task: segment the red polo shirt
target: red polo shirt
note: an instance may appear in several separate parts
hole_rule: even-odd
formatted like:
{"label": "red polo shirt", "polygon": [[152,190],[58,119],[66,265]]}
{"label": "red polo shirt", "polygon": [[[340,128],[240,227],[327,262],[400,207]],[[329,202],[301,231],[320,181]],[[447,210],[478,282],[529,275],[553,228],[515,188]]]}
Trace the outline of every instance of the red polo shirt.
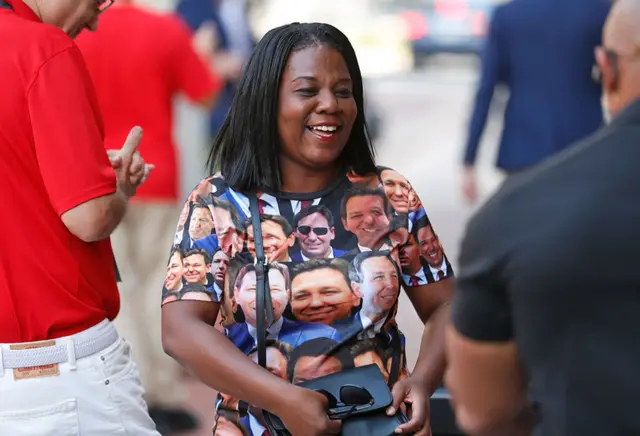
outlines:
{"label": "red polo shirt", "polygon": [[37,16],[21,0],[7,0],[14,10],[0,9],[0,196],[2,203],[0,219],[0,344],[50,339],[76,333],[118,314],[119,304],[110,240],[87,244],[71,234],[60,219],[63,213],[91,199],[113,193],[116,189],[115,173],[110,166],[103,144],[102,123],[94,91],[80,52],[69,37],[61,29],[41,23]]}
{"label": "red polo shirt", "polygon": [[221,78],[211,76],[210,70],[193,49],[191,32],[178,16],[171,14],[160,14],[127,4],[121,5],[116,4],[100,18],[99,29],[96,33],[84,32],[75,41],[83,55],[95,85],[101,110],[105,123],[105,143],[107,148],[120,148],[132,125],[140,125],[144,130],[144,137],[138,150],[147,162],[155,164],[153,175],[138,190],[134,201],[164,201],[177,202],[179,189],[178,151],[173,138],[173,109],[174,97],[181,92],[195,102],[207,100],[223,86]]}

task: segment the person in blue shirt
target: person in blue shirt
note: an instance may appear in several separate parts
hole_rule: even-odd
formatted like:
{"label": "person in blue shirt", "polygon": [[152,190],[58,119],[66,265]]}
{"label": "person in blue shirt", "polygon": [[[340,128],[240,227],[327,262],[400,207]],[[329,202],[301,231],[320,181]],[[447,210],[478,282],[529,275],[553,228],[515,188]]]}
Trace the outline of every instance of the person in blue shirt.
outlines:
{"label": "person in blue shirt", "polygon": [[595,131],[604,121],[600,102],[601,90],[590,76],[595,62],[594,51],[601,41],[601,33],[612,2],[608,0],[570,0],[559,2],[552,0],[514,0],[498,6],[494,11],[483,55],[480,77],[467,134],[467,140],[463,160],[463,195],[471,202],[478,200],[474,164],[495,90],[500,85],[506,86],[509,92],[496,165],[508,175],[535,165]]}

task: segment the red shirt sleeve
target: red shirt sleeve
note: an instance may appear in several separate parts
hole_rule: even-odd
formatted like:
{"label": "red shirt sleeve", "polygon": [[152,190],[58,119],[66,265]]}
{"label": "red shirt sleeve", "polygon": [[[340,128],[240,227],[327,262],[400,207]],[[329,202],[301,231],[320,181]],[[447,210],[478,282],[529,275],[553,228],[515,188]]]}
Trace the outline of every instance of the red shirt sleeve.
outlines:
{"label": "red shirt sleeve", "polygon": [[207,99],[220,91],[224,83],[221,77],[215,74],[206,64],[194,49],[192,40],[193,34],[186,25],[178,19],[174,21],[176,28],[173,40],[174,45],[173,58],[171,62],[174,72],[177,88],[188,96],[193,102],[202,101]]}
{"label": "red shirt sleeve", "polygon": [[27,96],[34,138],[34,145],[41,174],[53,206],[59,215],[89,200],[116,192],[116,179],[104,147],[102,121],[98,106],[94,88],[79,50],[74,45],[49,58],[41,67],[29,89]]}

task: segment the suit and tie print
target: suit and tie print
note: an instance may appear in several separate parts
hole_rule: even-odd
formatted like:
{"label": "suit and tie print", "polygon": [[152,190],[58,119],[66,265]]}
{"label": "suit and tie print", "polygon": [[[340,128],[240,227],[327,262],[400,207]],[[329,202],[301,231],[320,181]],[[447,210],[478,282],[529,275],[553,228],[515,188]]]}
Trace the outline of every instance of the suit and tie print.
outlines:
{"label": "suit and tie print", "polygon": [[[267,327],[267,370],[294,384],[354,367],[376,364],[388,379],[394,347],[401,347],[401,377],[408,375],[404,353],[404,337],[399,330],[400,343],[391,342],[392,331],[398,329],[395,318],[401,288],[427,286],[454,274],[423,206],[408,180],[395,170],[381,167],[376,175],[360,176],[349,172],[322,192],[303,194],[258,192],[260,219],[265,254],[269,261],[269,291],[273,305],[274,322]],[[219,173],[202,181],[189,196],[180,217],[168,262],[161,304],[174,304],[183,300],[198,300],[220,305],[220,318],[216,327],[248,357],[257,360],[255,245],[248,196],[228,186]],[[217,402],[218,424],[215,435],[248,434],[262,436],[265,431],[260,419],[243,400],[221,393]]]}

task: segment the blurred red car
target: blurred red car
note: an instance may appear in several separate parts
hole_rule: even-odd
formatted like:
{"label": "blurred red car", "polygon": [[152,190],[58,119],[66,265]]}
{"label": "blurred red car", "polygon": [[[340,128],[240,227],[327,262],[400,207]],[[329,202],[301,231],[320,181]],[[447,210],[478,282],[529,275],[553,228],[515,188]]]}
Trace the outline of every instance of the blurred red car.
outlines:
{"label": "blurred red car", "polygon": [[482,47],[488,28],[492,12],[495,6],[495,0],[379,0],[379,6],[389,12],[401,17],[406,25],[413,52],[418,63],[430,54],[445,53],[478,54]]}

